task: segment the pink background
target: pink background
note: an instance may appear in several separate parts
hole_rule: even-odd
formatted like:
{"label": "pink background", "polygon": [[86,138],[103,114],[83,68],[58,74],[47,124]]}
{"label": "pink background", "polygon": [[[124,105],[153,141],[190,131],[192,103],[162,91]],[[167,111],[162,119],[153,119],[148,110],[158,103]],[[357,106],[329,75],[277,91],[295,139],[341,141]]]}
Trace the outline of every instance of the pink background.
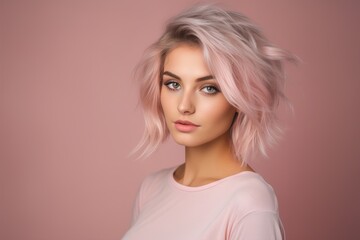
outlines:
{"label": "pink background", "polygon": [[[182,148],[169,141],[147,161],[137,161],[126,156],[140,138],[143,128],[143,120],[137,105],[136,87],[132,80],[132,70],[146,47],[159,37],[166,20],[195,1],[156,0],[152,1],[18,1],[2,0],[0,7],[0,240],[63,240],[120,239],[129,226],[132,204],[139,185],[144,176],[155,170],[180,163],[183,159]],[[281,215],[290,240],[349,239],[360,239],[359,227],[360,209],[360,145],[360,93],[360,33],[358,29],[360,4],[356,1],[310,1],[222,0],[223,6],[245,13],[261,26],[273,42],[297,54],[304,61],[298,66],[287,66],[288,79],[287,92],[295,108],[294,116],[282,108],[281,117],[287,129],[283,140],[270,153],[270,159],[257,159],[253,165],[274,187],[278,195]]]}

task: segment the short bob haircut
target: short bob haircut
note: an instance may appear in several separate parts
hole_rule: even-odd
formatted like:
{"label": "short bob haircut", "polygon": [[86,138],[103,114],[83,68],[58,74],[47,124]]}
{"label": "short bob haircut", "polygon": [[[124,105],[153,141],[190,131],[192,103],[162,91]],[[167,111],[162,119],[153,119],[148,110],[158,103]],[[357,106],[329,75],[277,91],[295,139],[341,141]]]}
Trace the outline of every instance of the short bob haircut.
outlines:
{"label": "short bob haircut", "polygon": [[286,99],[283,93],[284,83],[283,60],[292,60],[293,58],[291,54],[276,47],[267,40],[258,27],[242,14],[225,10],[213,5],[196,5],[173,18],[169,21],[162,36],[146,50],[142,60],[135,70],[135,78],[139,81],[140,89],[140,102],[143,108],[145,123],[145,129],[142,139],[134,151],[140,153],[139,158],[146,157],[155,151],[161,142],[165,140],[169,134],[160,102],[161,77],[163,69],[163,64],[168,52],[181,44],[188,44],[197,46],[202,49],[204,59],[227,101],[237,109],[238,114],[231,128],[231,140],[233,153],[237,159],[241,160],[243,164],[247,164],[253,153],[260,152],[266,156],[266,147],[275,142],[281,131],[278,126],[275,111],[281,99]]}

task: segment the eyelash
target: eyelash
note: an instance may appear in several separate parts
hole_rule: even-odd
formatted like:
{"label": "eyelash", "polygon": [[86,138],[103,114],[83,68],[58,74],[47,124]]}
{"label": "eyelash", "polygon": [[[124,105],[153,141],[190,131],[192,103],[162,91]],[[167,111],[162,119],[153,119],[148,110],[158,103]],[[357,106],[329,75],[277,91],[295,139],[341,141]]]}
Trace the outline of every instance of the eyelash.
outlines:
{"label": "eyelash", "polygon": [[[175,87],[172,85],[177,84],[177,87],[180,87],[180,84],[179,83],[175,81],[170,80],[163,83],[170,91],[176,91],[179,89]],[[203,87],[202,86],[201,90],[208,88],[211,88],[211,91],[215,91],[213,92],[203,92],[208,95],[214,95],[221,91],[215,86],[211,85],[208,85]]]}
{"label": "eyelash", "polygon": [[210,88],[215,92],[208,93],[210,92],[205,93],[207,94],[212,95],[218,94],[216,93],[220,92],[218,88],[214,86],[210,85],[206,86],[205,86],[201,89]]}
{"label": "eyelash", "polygon": [[179,87],[180,85],[178,82],[174,81],[170,81],[172,80],[165,82],[164,84],[168,89],[172,91],[176,91],[178,89],[175,88],[170,87],[174,84],[178,84]]}

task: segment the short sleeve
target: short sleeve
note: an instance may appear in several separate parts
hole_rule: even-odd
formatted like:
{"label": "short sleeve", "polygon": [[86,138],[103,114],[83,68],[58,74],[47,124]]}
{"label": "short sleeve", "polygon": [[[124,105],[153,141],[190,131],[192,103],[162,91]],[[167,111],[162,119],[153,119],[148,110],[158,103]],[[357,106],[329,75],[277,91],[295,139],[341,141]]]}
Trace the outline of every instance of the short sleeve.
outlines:
{"label": "short sleeve", "polygon": [[139,216],[142,209],[143,203],[156,192],[156,180],[156,176],[159,175],[155,173],[146,177],[142,182],[140,186],[134,202],[133,208],[132,225],[135,223]]}
{"label": "short sleeve", "polygon": [[132,218],[131,225],[135,225],[134,224],[136,221],[139,215],[140,211],[140,197],[141,191],[139,191],[136,196],[136,197],[133,207]]}
{"label": "short sleeve", "polygon": [[236,224],[234,226],[230,235],[230,240],[284,240],[284,234],[280,220],[277,213],[273,212],[259,211],[255,211],[257,212],[252,212],[248,214],[244,217]]}
{"label": "short sleeve", "polygon": [[143,194],[145,188],[146,182],[146,178],[141,184],[140,186],[137,194],[135,200],[133,207],[133,213],[132,218],[131,225],[135,225],[134,224],[137,220],[141,210],[142,204],[143,199],[142,198],[144,194],[144,192]]}

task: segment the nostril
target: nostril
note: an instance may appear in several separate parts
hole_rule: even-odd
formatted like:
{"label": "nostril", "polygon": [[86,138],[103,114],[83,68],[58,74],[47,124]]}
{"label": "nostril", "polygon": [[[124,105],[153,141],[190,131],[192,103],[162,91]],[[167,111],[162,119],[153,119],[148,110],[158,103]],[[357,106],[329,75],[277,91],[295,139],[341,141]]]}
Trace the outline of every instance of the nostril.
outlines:
{"label": "nostril", "polygon": [[178,111],[183,114],[189,114],[193,113],[195,108],[194,107],[193,105],[189,103],[186,103],[182,102],[184,103],[180,103],[178,107]]}

